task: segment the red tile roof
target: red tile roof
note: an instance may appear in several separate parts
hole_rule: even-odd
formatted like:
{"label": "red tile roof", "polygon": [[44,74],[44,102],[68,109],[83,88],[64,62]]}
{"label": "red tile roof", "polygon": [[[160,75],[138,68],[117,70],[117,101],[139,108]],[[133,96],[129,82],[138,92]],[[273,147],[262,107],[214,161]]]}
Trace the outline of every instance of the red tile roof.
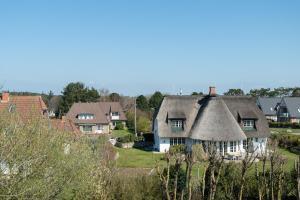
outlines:
{"label": "red tile roof", "polygon": [[80,132],[78,128],[76,126],[71,120],[67,119],[59,120],[61,119],[52,119],[50,120],[51,124],[51,127],[60,131],[72,132],[76,134],[80,134]]}
{"label": "red tile roof", "polygon": [[6,110],[12,109],[19,114],[22,119],[27,119],[33,117],[39,117],[44,115],[47,110],[47,107],[43,101],[41,96],[10,96],[8,102],[1,102],[0,100],[0,112]]}

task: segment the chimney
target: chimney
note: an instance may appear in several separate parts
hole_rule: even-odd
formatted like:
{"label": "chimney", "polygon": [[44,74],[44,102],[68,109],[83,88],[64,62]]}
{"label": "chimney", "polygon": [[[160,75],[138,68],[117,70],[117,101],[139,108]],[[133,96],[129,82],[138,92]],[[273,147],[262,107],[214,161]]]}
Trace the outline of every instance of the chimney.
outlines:
{"label": "chimney", "polygon": [[217,95],[216,92],[216,87],[212,86],[210,86],[209,89],[209,96],[215,97]]}
{"label": "chimney", "polygon": [[1,103],[5,103],[9,102],[9,92],[2,92]]}

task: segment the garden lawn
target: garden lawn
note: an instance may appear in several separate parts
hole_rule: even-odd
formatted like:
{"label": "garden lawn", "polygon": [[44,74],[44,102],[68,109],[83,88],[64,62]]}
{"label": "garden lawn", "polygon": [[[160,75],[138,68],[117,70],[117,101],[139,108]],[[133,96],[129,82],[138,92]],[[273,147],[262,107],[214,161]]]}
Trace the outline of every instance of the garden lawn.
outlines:
{"label": "garden lawn", "polygon": [[115,138],[123,137],[129,135],[130,134],[134,134],[132,133],[127,130],[113,130],[112,132],[112,136]]}
{"label": "garden lawn", "polygon": [[162,162],[161,159],[163,156],[163,154],[155,153],[148,151],[144,151],[139,149],[131,148],[133,149],[128,149],[116,148],[117,152],[119,152],[119,157],[116,162],[117,162],[117,167],[124,168],[153,168],[155,167],[157,162]]}

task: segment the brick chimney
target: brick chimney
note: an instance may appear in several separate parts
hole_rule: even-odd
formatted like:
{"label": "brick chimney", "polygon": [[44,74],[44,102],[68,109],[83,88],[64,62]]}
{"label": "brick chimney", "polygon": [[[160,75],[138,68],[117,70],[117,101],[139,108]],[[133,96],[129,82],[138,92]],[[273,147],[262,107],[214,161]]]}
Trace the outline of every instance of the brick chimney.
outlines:
{"label": "brick chimney", "polygon": [[216,92],[216,87],[212,86],[210,86],[209,89],[209,96],[215,97],[217,95]]}
{"label": "brick chimney", "polygon": [[9,102],[9,92],[2,92],[1,103],[5,103]]}

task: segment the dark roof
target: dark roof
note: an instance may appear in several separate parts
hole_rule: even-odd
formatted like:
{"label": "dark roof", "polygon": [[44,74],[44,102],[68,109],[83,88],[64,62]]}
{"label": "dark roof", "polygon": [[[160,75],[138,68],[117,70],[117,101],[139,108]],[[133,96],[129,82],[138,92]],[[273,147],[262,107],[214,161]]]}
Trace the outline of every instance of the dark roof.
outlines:
{"label": "dark roof", "polygon": [[[66,117],[72,120],[74,123],[79,124],[107,124],[110,122],[110,118],[109,114],[112,112],[119,112],[120,117],[119,121],[125,121],[127,120],[122,108],[119,102],[97,102],[95,103],[74,103],[67,114]],[[82,120],[78,119],[78,114],[93,114],[94,118],[90,120]]]}
{"label": "dark roof", "polygon": [[123,109],[120,103],[118,102],[99,102],[99,104],[101,108],[105,113],[105,114],[109,114],[111,112],[118,112],[120,116],[120,119],[118,120],[124,121],[128,120],[127,119]]}
{"label": "dark roof", "polygon": [[285,104],[288,111],[290,117],[293,118],[300,118],[300,97],[284,97],[283,100]]}
{"label": "dark roof", "polygon": [[[160,137],[189,137],[193,139],[222,141],[239,140],[245,139],[247,137],[268,137],[270,134],[267,121],[262,111],[258,108],[254,99],[250,97],[234,97],[222,96],[212,97],[208,96],[204,97],[196,96],[166,96],[163,101],[156,118],[158,127],[158,133]],[[168,113],[183,113],[187,117],[184,121],[184,130],[181,132],[172,133],[168,117]],[[255,119],[256,130],[252,131],[243,131],[242,129],[240,120],[241,116],[248,119]]]}
{"label": "dark roof", "polygon": [[261,109],[265,115],[274,116],[276,116],[277,115],[276,106],[280,103],[282,98],[278,97],[270,97],[272,98],[266,97],[259,97],[257,100],[257,104]]}
{"label": "dark roof", "polygon": [[[70,109],[66,116],[67,118],[72,120],[75,124],[88,124],[86,123],[93,124],[108,124],[109,122],[108,116],[105,115],[105,113],[99,105],[99,103],[74,103]],[[85,113],[93,114],[94,116],[94,118],[90,120],[82,120],[78,119],[78,115],[80,114],[84,114]]]}

